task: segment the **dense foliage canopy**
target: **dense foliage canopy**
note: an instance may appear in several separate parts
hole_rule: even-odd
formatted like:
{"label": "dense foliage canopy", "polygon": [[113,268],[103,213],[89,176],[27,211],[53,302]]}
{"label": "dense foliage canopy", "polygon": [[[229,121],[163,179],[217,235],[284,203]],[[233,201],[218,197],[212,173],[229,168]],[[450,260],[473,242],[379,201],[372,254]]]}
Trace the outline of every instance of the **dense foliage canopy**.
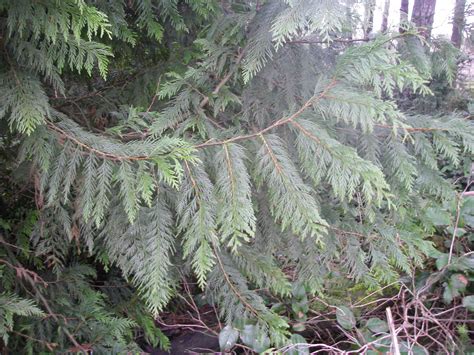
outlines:
{"label": "dense foliage canopy", "polygon": [[454,172],[468,171],[474,148],[473,124],[456,112],[444,113],[434,103],[432,82],[440,78],[449,85],[455,81],[457,50],[445,41],[427,41],[407,22],[402,33],[374,33],[362,38],[366,24],[355,6],[359,1],[271,0],[267,1],[147,0],[119,1],[95,0],[0,0],[0,102],[2,166],[4,216],[0,218],[2,278],[0,334],[10,349],[62,351],[93,349],[97,352],[137,350],[133,330],[141,327],[148,343],[167,343],[152,321],[179,294],[182,281],[194,279],[208,303],[218,308],[229,344],[235,344],[235,331],[244,323],[252,327],[254,349],[284,346],[301,339],[292,335],[291,321],[271,305],[312,295],[324,298],[331,287],[356,287],[371,292],[398,280],[401,274],[410,275],[430,257],[440,257],[431,236],[458,201],[456,192],[464,182]]}

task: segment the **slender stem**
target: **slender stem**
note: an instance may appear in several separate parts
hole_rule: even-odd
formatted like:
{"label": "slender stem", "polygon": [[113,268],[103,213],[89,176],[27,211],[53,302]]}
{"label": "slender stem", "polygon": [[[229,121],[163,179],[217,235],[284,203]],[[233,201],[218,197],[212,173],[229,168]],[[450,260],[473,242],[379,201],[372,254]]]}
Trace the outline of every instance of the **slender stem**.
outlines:
{"label": "slender stem", "polygon": [[119,155],[103,151],[96,148],[90,146],[83,142],[82,142],[73,136],[69,134],[64,130],[57,126],[51,121],[47,121],[47,126],[52,130],[60,134],[65,138],[71,141],[82,148],[86,150],[108,159],[113,160],[128,160],[137,161],[144,160],[148,160],[152,157],[146,155],[140,156],[131,156]]}
{"label": "slender stem", "polygon": [[54,343],[52,343],[39,339],[35,338],[23,333],[12,330],[11,332],[19,336],[23,337],[32,341],[37,342],[43,344],[51,351],[53,351],[55,347],[57,347],[58,344]]}
{"label": "slender stem", "polygon": [[[27,273],[24,278],[28,281],[38,297],[40,299],[47,311],[56,322],[59,322],[59,318],[57,316],[52,310],[47,300],[46,299],[39,290],[36,285],[36,282]],[[61,328],[72,343],[78,350],[87,351],[87,349],[77,342],[77,341],[74,337],[65,326]]]}
{"label": "slender stem", "polygon": [[252,305],[248,303],[246,299],[242,296],[230,279],[226,271],[225,270],[223,263],[219,255],[215,246],[213,245],[214,254],[215,254],[219,267],[221,270],[223,275],[231,290],[247,309],[252,313],[258,318],[260,318],[258,313]]}
{"label": "slender stem", "polygon": [[301,108],[288,117],[284,117],[277,120],[268,126],[264,128],[259,131],[249,134],[237,136],[225,140],[219,141],[209,141],[204,143],[198,144],[193,147],[198,148],[203,148],[213,146],[221,145],[234,142],[248,139],[260,136],[278,127],[286,124],[291,122],[298,117],[309,108],[319,101],[324,98],[331,89],[336,85],[337,81],[336,79],[333,79],[328,85],[320,94],[312,96],[309,100],[307,100]]}
{"label": "slender stem", "polygon": [[161,76],[160,76],[157,83],[157,87],[156,92],[153,97],[150,104],[149,105],[146,111],[147,114],[151,109],[155,102],[155,101],[159,94],[160,84],[161,80]]}
{"label": "slender stem", "polygon": [[392,341],[393,349],[393,354],[396,355],[400,355],[400,350],[396,332],[392,314],[390,306],[386,308],[387,320],[390,329],[390,333]]}
{"label": "slender stem", "polygon": [[[213,91],[212,92],[213,95],[217,95],[225,84],[230,80],[236,71],[238,66],[242,60],[246,50],[242,50],[238,55],[234,66],[224,77],[217,85]],[[203,98],[199,105],[200,108],[204,108],[207,104],[209,102],[209,98],[208,96],[204,98]]]}
{"label": "slender stem", "polygon": [[459,194],[457,194],[456,217],[453,233],[451,240],[447,265],[450,265],[451,263],[454,250],[454,246],[460,218],[460,214],[461,204],[463,199],[461,198],[466,194],[472,183],[468,183],[465,188],[463,192]]}
{"label": "slender stem", "polygon": [[368,42],[371,40],[368,38],[346,39],[331,39],[330,41],[326,40],[327,41],[316,39],[306,38],[308,39],[302,38],[304,39],[299,39],[286,42],[289,44],[328,44],[332,42],[339,43],[345,43],[364,42]]}

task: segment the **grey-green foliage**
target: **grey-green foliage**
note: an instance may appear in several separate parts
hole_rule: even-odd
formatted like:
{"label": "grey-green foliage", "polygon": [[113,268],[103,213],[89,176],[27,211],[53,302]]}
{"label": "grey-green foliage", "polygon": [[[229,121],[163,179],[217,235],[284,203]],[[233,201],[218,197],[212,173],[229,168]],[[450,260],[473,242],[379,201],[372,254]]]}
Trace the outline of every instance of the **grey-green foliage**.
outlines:
{"label": "grey-green foliage", "polygon": [[250,177],[245,164],[245,150],[237,144],[224,144],[215,155],[216,163],[216,182],[215,186],[218,201],[222,206],[217,215],[217,222],[220,226],[219,233],[223,242],[229,238],[227,245],[232,251],[237,252],[239,247],[242,243],[247,242],[255,236],[256,221],[251,198],[252,198]]}
{"label": "grey-green foliage", "polygon": [[44,316],[43,311],[35,305],[33,301],[28,299],[23,299],[14,294],[8,293],[2,293],[0,296],[0,312],[1,316],[0,327],[0,335],[4,343],[8,345],[9,331],[13,330],[14,322],[13,316],[34,316],[39,317]]}
{"label": "grey-green foliage", "polygon": [[[120,209],[114,210],[115,214],[110,216],[117,224],[107,224],[99,235],[108,251],[108,255],[111,261],[117,264],[123,271],[124,275],[128,278],[142,290],[144,299],[151,310],[156,314],[170,299],[173,282],[170,258],[174,251],[174,240],[172,230],[172,217],[170,211],[161,202],[157,201],[150,206],[141,207],[138,212],[138,217],[134,224],[129,224],[126,216]],[[119,235],[115,234],[117,230],[122,230],[123,234]],[[114,248],[116,243],[120,244],[122,248]]]}
{"label": "grey-green foliage", "polygon": [[[91,72],[94,65],[104,77],[113,52],[103,39],[110,35],[133,45],[138,38],[126,29],[121,8],[111,7],[108,15],[81,1],[51,4],[51,9],[67,19],[52,24],[20,12],[21,4],[2,2],[1,9],[7,10],[11,46],[6,47],[15,63],[5,67],[0,92],[4,104],[1,113],[13,130],[23,134],[22,160],[31,162],[39,176],[38,186],[42,215],[47,221],[35,235],[40,255],[53,255],[57,265],[61,265],[77,239],[87,247],[87,252],[117,265],[135,286],[154,315],[163,309],[173,295],[183,273],[193,275],[229,324],[241,318],[253,319],[277,346],[289,342],[288,322],[268,308],[257,286],[284,298],[289,292],[290,281],[280,269],[282,260],[296,270],[293,279],[306,284],[310,292],[324,294],[324,284],[332,269],[373,289],[418,265],[434,250],[418,225],[417,215],[429,200],[441,203],[454,197],[453,189],[439,168],[446,162],[461,164],[460,157],[474,153],[474,135],[472,124],[455,115],[430,117],[402,112],[397,105],[398,93],[410,91],[420,95],[429,95],[428,81],[430,73],[412,64],[399,53],[407,43],[413,48],[416,32],[378,35],[369,42],[339,42],[347,27],[345,7],[353,4],[349,1],[272,1],[255,6],[255,2],[227,2],[220,11],[210,5],[201,15],[209,24],[196,42],[200,52],[193,64],[164,76],[149,108],[131,108],[133,120],[120,122],[120,129],[94,132],[73,114],[71,118],[50,106],[51,88],[63,88],[61,75],[67,63],[71,70]],[[161,39],[163,29],[153,9],[162,9],[164,18],[182,32],[188,30],[178,15],[176,1],[137,1],[135,27],[155,39]],[[202,1],[187,1],[192,11],[202,11]],[[110,97],[119,108],[127,94]],[[139,139],[124,139],[123,132]]]}

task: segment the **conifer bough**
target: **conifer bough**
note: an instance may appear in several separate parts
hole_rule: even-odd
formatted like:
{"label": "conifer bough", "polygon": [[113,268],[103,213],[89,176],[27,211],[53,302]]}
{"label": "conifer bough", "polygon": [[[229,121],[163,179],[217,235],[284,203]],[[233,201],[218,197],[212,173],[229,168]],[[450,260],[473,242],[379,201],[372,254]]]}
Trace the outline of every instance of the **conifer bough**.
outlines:
{"label": "conifer bough", "polygon": [[[34,170],[40,217],[33,236],[36,254],[51,259],[58,274],[64,271],[73,256],[84,252],[120,269],[124,277],[133,284],[151,312],[157,316],[178,291],[182,274],[196,279],[208,302],[216,305],[228,329],[249,321],[271,346],[287,346],[291,341],[288,322],[271,308],[268,300],[291,298],[295,290],[324,295],[326,282],[341,275],[374,290],[419,266],[435,251],[424,230],[426,206],[439,207],[455,198],[454,187],[440,168],[448,162],[458,167],[474,150],[473,124],[456,115],[434,117],[404,112],[396,105],[401,92],[430,96],[429,82],[432,74],[454,78],[455,60],[437,55],[447,47],[429,46],[419,39],[416,29],[407,28],[402,34],[378,34],[358,42],[346,36],[360,20],[348,17],[353,1],[286,0],[218,2],[198,0],[179,1],[141,0],[130,2],[82,1],[21,1],[0,1],[3,50],[0,93],[0,117],[21,142],[20,164]],[[290,264],[295,273],[291,279],[281,269]],[[98,107],[103,115],[89,116],[86,110]],[[97,119],[107,119],[106,125],[98,125]],[[124,322],[122,330],[135,325]]]}

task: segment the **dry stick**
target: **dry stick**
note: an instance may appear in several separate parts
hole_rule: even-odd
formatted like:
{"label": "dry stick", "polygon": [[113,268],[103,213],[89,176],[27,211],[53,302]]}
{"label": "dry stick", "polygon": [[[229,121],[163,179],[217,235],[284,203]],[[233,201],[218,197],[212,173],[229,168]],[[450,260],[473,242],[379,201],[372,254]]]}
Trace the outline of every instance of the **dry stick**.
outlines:
{"label": "dry stick", "polygon": [[467,191],[470,187],[472,183],[467,183],[466,187],[462,193],[457,195],[456,217],[453,234],[452,237],[449,251],[448,262],[447,264],[449,265],[451,264],[454,248],[458,226],[460,218],[460,213],[462,198]]}
{"label": "dry stick", "polygon": [[[415,293],[405,286],[403,287],[407,292],[411,294],[414,299],[412,302],[414,303],[415,307],[419,306],[423,316],[428,322],[432,322],[438,325],[455,346],[456,345],[448,329],[442,325],[438,319],[431,313],[431,311],[424,306],[423,302],[419,301],[421,293],[425,292],[430,286],[435,283],[440,279],[442,275],[442,271],[447,269],[448,265],[446,265],[440,272],[436,274],[434,281],[427,281],[428,286],[425,286],[420,290]],[[430,337],[448,353],[447,349],[445,348],[443,344],[430,336],[427,329],[424,333],[424,335]],[[427,322],[423,322],[424,325]]]}
{"label": "dry stick", "polygon": [[[413,324],[414,344],[418,343],[418,339],[421,335],[422,329],[418,329],[417,326],[418,318],[418,307],[415,307],[414,318]],[[409,316],[407,311],[404,315],[407,322],[408,323]],[[412,350],[412,349],[413,348],[409,349]]]}
{"label": "dry stick", "polygon": [[[474,323],[474,320],[467,319],[463,319],[451,318],[450,319],[446,318],[441,318],[436,320],[441,321],[448,321],[464,323]],[[408,319],[414,319],[417,317],[411,316],[407,316]]]}
{"label": "dry stick", "polygon": [[193,328],[197,328],[204,329],[208,330],[209,328],[205,326],[196,324],[167,324],[160,320],[160,318],[157,318],[154,320],[162,326],[170,329],[175,328],[181,328],[185,329],[194,330]]}
{"label": "dry stick", "polygon": [[27,269],[21,266],[16,266],[12,264],[6,260],[2,259],[0,259],[0,263],[4,264],[16,271],[16,276],[19,278],[26,278],[26,276],[29,276],[36,283],[42,283],[45,287],[49,284],[43,280],[39,275],[34,272]]}
{"label": "dry stick", "polygon": [[[355,303],[353,307],[362,307],[367,305],[367,304],[363,305],[363,304],[361,305],[362,302],[368,298],[378,293],[381,293],[383,290],[392,286],[400,283],[400,281],[395,281],[391,283],[387,285],[386,285],[375,291],[374,291],[366,296]],[[374,302],[370,302],[369,304],[372,303]],[[377,299],[376,301],[378,301]]]}
{"label": "dry stick", "polygon": [[[300,343],[288,345],[282,348],[278,349],[284,353],[293,348],[299,347],[316,348],[323,348],[320,350],[311,351],[311,354],[316,354],[325,351],[331,350],[333,354],[361,354],[365,353],[364,351],[374,346],[382,346],[379,342],[386,339],[390,337],[390,335],[386,335],[384,336],[364,345],[356,350],[344,351],[340,349],[330,345],[324,344],[314,344]],[[335,344],[347,343],[346,341],[342,341]]]}
{"label": "dry stick", "polygon": [[419,306],[422,313],[424,317],[427,317],[429,321],[431,321],[439,326],[450,340],[454,346],[454,347],[458,347],[454,340],[452,335],[447,327],[442,324],[422,302],[417,299],[416,301]]}
{"label": "dry stick", "polygon": [[392,344],[394,348],[393,350],[393,354],[396,355],[400,355],[400,350],[398,342],[397,336],[393,319],[390,307],[386,308],[387,319],[389,326],[392,340]]}
{"label": "dry stick", "polygon": [[[197,317],[197,321],[205,327],[207,328],[207,330],[217,336],[218,334],[219,333],[207,326],[205,322],[201,319],[201,315],[197,306],[193,298],[187,282],[183,275],[182,280],[183,278],[183,286],[190,300],[190,301],[186,300],[186,297],[183,296],[178,294],[196,313],[198,318]],[[195,319],[190,313],[191,319]],[[222,329],[221,327],[218,329]]]}
{"label": "dry stick", "polygon": [[151,101],[151,102],[148,107],[146,111],[147,114],[151,109],[154,104],[157,97],[159,93],[161,78],[161,76],[160,76],[157,83],[157,87],[156,92]]}
{"label": "dry stick", "polygon": [[454,248],[458,226],[460,215],[460,209],[462,198],[462,194],[457,194],[456,199],[457,199],[456,210],[456,219],[450,245],[448,260],[448,265],[450,265],[451,264]]}

